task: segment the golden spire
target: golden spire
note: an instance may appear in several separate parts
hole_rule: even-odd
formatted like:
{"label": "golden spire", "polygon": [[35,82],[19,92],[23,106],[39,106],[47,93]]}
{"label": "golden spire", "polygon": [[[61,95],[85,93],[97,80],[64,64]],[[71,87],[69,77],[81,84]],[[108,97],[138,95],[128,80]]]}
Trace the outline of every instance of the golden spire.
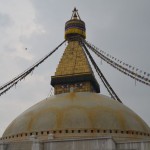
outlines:
{"label": "golden spire", "polygon": [[57,68],[55,74],[56,75],[52,77],[51,83],[54,87],[55,91],[55,94],[70,92],[70,89],[74,88],[74,91],[79,92],[83,92],[87,91],[92,92],[98,92],[100,91],[99,86],[95,78],[92,70],[85,53],[77,38],[73,38],[79,36],[83,38],[85,38],[85,23],[81,20],[76,8],[75,8],[72,15],[71,20],[67,21],[67,22],[65,26],[65,37],[68,41],[68,44],[65,50]]}

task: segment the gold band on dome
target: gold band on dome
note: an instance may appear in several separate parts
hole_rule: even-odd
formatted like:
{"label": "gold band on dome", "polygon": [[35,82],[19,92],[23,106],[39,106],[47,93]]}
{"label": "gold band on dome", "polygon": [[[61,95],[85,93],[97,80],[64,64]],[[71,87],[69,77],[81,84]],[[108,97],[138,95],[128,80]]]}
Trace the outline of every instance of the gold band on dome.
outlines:
{"label": "gold band on dome", "polygon": [[84,37],[85,38],[86,38],[86,34],[85,31],[75,28],[71,29],[69,29],[65,31],[65,39],[67,39],[67,35],[70,34],[78,34]]}

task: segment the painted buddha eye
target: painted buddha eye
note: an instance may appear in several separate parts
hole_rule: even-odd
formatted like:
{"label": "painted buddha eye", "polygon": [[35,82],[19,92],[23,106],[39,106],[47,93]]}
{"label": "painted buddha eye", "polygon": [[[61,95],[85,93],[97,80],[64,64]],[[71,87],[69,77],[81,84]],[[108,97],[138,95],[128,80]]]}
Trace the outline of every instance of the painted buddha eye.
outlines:
{"label": "painted buddha eye", "polygon": [[83,83],[77,83],[76,82],[75,87],[82,87],[83,85]]}
{"label": "painted buddha eye", "polygon": [[68,88],[70,86],[67,84],[65,84],[60,87],[64,88]]}

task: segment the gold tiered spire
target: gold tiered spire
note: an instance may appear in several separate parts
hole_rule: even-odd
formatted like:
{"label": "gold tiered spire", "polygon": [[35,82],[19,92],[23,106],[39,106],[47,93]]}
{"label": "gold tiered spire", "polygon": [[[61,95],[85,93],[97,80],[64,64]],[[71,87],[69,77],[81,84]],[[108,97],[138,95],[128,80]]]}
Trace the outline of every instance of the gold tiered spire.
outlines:
{"label": "gold tiered spire", "polygon": [[54,87],[55,91],[55,94],[59,94],[68,92],[72,89],[77,92],[83,92],[87,91],[92,92],[98,92],[100,91],[99,86],[95,78],[92,70],[85,53],[82,47],[77,39],[78,36],[85,38],[85,24],[84,22],[80,20],[80,17],[76,17],[76,19],[74,19],[74,15],[79,16],[79,15],[74,8],[73,14],[71,20],[67,21],[65,29],[65,36],[68,41],[68,46],[67,46],[63,55],[56,70],[55,74],[56,75],[52,77],[51,83]]}
{"label": "gold tiered spire", "polygon": [[82,74],[80,73],[84,74],[88,73],[89,74],[93,74],[92,70],[87,59],[85,54],[81,46],[78,41],[70,41],[64,53],[56,70],[55,76],[74,75],[72,74]]}

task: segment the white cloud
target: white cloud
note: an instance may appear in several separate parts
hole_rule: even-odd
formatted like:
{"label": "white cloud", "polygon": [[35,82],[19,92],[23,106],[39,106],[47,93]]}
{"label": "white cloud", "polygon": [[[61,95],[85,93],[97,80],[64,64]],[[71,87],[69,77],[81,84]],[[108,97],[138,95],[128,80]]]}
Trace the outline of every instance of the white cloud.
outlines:
{"label": "white cloud", "polygon": [[[34,56],[30,50],[25,50],[26,46],[27,47],[24,40],[29,39],[34,35],[36,34],[37,35],[44,34],[44,30],[42,26],[38,23],[36,23],[35,16],[35,10],[30,0],[23,1],[13,0],[9,1],[5,0],[1,0],[0,9],[0,63],[0,68],[4,68],[0,71],[1,76],[4,80],[0,80],[1,85],[2,84],[11,79],[22,71],[23,64],[23,62],[33,62]],[[9,97],[5,99],[5,97],[3,97],[0,102],[0,106],[4,106],[0,108],[0,118],[4,118],[0,120],[0,136],[4,131],[6,127],[14,118],[19,113],[26,109],[33,104],[32,102],[28,101],[22,104],[22,100],[16,97],[13,98]],[[32,80],[31,85],[35,79],[36,79],[42,82],[42,81],[41,77],[35,77],[33,81]],[[6,120],[4,114],[8,116]],[[30,77],[28,78],[28,82],[30,82]],[[20,59],[22,63],[20,65]]]}
{"label": "white cloud", "polygon": [[29,0],[18,2],[18,0],[4,1],[5,0],[1,1],[0,9],[0,13],[7,15],[13,23],[12,25],[6,28],[3,28],[3,34],[0,35],[0,39],[4,39],[0,42],[1,50],[0,52],[3,53],[3,50],[7,48],[8,49],[10,49],[7,54],[8,55],[13,58],[19,57],[23,59],[30,60],[34,59],[33,58],[32,54],[27,51],[25,51],[26,45],[25,45],[23,40],[29,38],[34,34],[43,34],[44,32],[44,30],[41,25],[36,23],[35,18],[35,12],[34,8]]}

